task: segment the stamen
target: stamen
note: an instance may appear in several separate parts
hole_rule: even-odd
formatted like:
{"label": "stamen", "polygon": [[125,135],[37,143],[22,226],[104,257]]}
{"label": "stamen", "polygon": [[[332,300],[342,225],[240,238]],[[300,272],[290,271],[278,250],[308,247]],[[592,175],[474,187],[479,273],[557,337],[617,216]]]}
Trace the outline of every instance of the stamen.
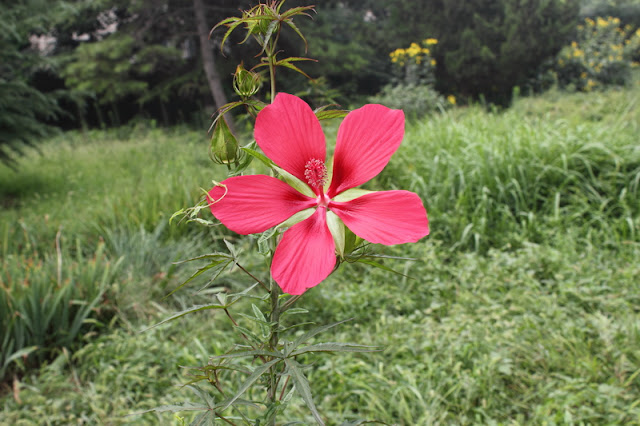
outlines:
{"label": "stamen", "polygon": [[327,169],[323,161],[316,159],[311,159],[306,163],[305,168],[305,172],[304,174],[308,184],[313,188],[322,188],[326,184],[327,178]]}

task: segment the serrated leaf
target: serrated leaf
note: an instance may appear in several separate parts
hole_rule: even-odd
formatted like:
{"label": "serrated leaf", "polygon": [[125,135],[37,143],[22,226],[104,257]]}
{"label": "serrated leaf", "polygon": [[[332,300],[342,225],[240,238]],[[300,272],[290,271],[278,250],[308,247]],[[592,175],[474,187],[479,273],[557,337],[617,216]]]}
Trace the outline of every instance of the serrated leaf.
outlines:
{"label": "serrated leaf", "polygon": [[168,294],[164,297],[165,299],[172,295],[193,280],[207,271],[220,265],[222,265],[220,269],[214,276],[205,286],[206,287],[222,273],[233,261],[229,259],[223,259],[221,260],[215,260],[204,266],[200,268],[194,273],[185,281],[178,286]]}
{"label": "serrated leaf", "polygon": [[302,343],[304,343],[316,335],[336,326],[352,320],[353,318],[348,319],[325,325],[317,327],[309,331],[303,335],[297,338],[293,343],[293,347],[295,348],[299,347]]}
{"label": "serrated leaf", "polygon": [[[293,22],[293,21],[289,19],[284,21],[290,28],[294,30],[299,37],[303,40],[305,47],[305,52],[307,52],[308,48],[308,44],[306,39],[302,33],[298,28]],[[304,14],[308,16],[310,15]]]}
{"label": "serrated leaf", "polygon": [[202,404],[198,404],[190,402],[185,402],[183,403],[164,405],[156,407],[146,410],[130,414],[125,417],[139,415],[151,412],[171,412],[190,411],[194,411],[209,410],[208,406]]}
{"label": "serrated leaf", "polygon": [[237,259],[239,252],[236,250],[235,245],[226,239],[223,239],[223,241],[230,253],[234,260]]}
{"label": "serrated leaf", "polygon": [[254,304],[252,304],[252,309],[255,316],[259,323],[263,337],[265,338],[269,336],[270,332],[270,323],[266,318],[260,309]]}
{"label": "serrated leaf", "polygon": [[198,260],[211,259],[217,259],[222,258],[233,259],[228,255],[230,254],[219,252],[213,252],[215,253],[211,253],[202,255],[184,260],[173,262],[173,264],[177,265],[189,262]]}
{"label": "serrated leaf", "polygon": [[295,387],[297,393],[300,395],[307,406],[311,411],[314,418],[319,425],[323,425],[325,424],[318,412],[313,400],[310,387],[307,379],[300,367],[302,366],[292,359],[286,359],[285,362],[287,365],[289,373]]}
{"label": "serrated leaf", "polygon": [[141,333],[149,330],[163,324],[174,320],[188,314],[200,311],[212,309],[224,309],[236,302],[234,301],[224,305],[217,304],[197,305],[192,307],[176,313],[169,317],[147,328],[142,330]]}
{"label": "serrated leaf", "polygon": [[245,327],[241,326],[237,325],[239,326],[235,326],[235,329],[242,333],[245,337],[251,340],[254,344],[259,345],[263,344],[263,341],[252,331]]}
{"label": "serrated leaf", "polygon": [[285,317],[283,316],[287,315],[304,314],[309,312],[307,309],[303,308],[291,308],[281,314],[281,317]]}
{"label": "serrated leaf", "polygon": [[296,66],[288,62],[280,63],[283,61],[279,61],[276,65],[283,67],[288,68],[297,72],[305,76],[306,78],[311,80],[311,77],[306,73]]}
{"label": "serrated leaf", "polygon": [[258,55],[261,55],[265,51],[272,36],[277,26],[278,29],[281,23],[277,20],[272,20],[267,28],[267,30],[262,41],[262,45],[263,47],[261,51]]}
{"label": "serrated leaf", "polygon": [[258,366],[239,388],[235,395],[223,403],[222,410],[226,409],[230,406],[239,398],[243,395],[246,390],[250,387],[272,366],[281,361],[282,360],[278,358],[270,361],[260,366]]}
{"label": "serrated leaf", "polygon": [[199,414],[190,424],[190,426],[215,426],[215,421],[217,417],[213,411],[209,411]]}
{"label": "serrated leaf", "polygon": [[209,409],[213,409],[217,407],[214,399],[210,394],[199,387],[194,385],[190,385],[185,387],[192,392],[196,396],[202,400],[207,405]]}
{"label": "serrated leaf", "polygon": [[226,104],[221,107],[217,110],[217,116],[216,116],[208,130],[210,133],[215,126],[218,120],[225,114],[233,109],[237,107],[245,104],[245,102],[241,101],[235,101]]}
{"label": "serrated leaf", "polygon": [[318,352],[375,352],[380,350],[380,348],[374,346],[370,346],[347,343],[329,342],[316,344],[307,346],[294,351],[289,356],[297,356],[305,353]]}
{"label": "serrated leaf", "polygon": [[402,273],[394,270],[384,265],[364,257],[360,258],[355,261],[366,264],[383,270],[402,276],[403,277],[414,279],[413,278]]}
{"label": "serrated leaf", "polygon": [[254,350],[248,351],[238,352],[216,356],[210,357],[210,360],[219,359],[227,359],[234,358],[251,357],[266,356],[274,358],[283,358],[283,354],[279,352],[275,352],[262,350]]}

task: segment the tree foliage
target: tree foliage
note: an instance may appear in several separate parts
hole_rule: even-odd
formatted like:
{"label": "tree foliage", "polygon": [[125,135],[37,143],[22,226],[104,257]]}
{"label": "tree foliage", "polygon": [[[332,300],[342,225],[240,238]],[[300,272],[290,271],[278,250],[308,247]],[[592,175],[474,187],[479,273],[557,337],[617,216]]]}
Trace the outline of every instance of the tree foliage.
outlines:
{"label": "tree foliage", "polygon": [[52,130],[44,121],[52,119],[59,111],[54,94],[45,94],[30,85],[32,75],[38,68],[46,66],[46,61],[30,49],[29,34],[39,31],[46,27],[47,21],[43,15],[33,12],[41,9],[43,1],[33,0],[4,6],[0,11],[0,162],[15,167],[14,155],[21,153],[24,145],[33,146],[35,141]]}

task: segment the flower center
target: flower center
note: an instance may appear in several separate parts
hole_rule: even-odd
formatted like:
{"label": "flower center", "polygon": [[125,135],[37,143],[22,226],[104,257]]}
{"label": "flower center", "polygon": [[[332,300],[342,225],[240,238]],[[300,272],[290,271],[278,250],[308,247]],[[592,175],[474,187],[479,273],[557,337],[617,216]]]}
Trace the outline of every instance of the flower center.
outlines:
{"label": "flower center", "polygon": [[323,161],[316,159],[312,159],[307,162],[305,166],[305,170],[304,174],[308,184],[314,189],[320,189],[326,184],[327,178],[327,169]]}

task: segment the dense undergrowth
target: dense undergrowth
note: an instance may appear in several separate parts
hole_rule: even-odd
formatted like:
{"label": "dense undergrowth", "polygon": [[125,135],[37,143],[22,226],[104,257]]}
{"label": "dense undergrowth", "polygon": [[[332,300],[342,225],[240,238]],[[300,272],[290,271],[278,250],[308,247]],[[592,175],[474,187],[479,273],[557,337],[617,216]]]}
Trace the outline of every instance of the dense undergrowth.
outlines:
{"label": "dense undergrowth", "polygon": [[[373,189],[409,189],[421,195],[429,213],[432,235],[418,244],[380,250],[418,260],[386,263],[411,279],[361,265],[345,265],[328,280],[307,293],[300,304],[310,311],[292,319],[325,323],[353,317],[353,321],[337,328],[332,340],[380,345],[383,352],[309,359],[315,402],[330,424],[359,418],[399,424],[459,423],[628,423],[640,419],[640,265],[640,148],[636,136],[640,134],[639,89],[631,90],[584,94],[548,93],[542,97],[521,99],[509,110],[489,113],[479,107],[458,108],[408,125],[404,143],[383,173],[367,186]],[[162,298],[193,270],[172,262],[215,249],[225,235],[246,249],[244,256],[253,269],[262,267],[250,238],[239,239],[219,228],[166,224],[174,210],[193,204],[211,181],[224,173],[207,160],[205,133],[132,129],[131,134],[111,132],[63,135],[22,161],[18,173],[0,169],[0,254],[0,340],[4,381],[0,424],[151,424],[172,422],[171,414],[125,415],[196,396],[178,386],[188,380],[180,365],[200,365],[235,341],[224,317],[202,312],[142,333],[138,331],[178,309],[211,296],[207,292],[195,293],[199,283],[166,299]],[[233,271],[223,276],[217,285],[238,289],[248,283]],[[293,400],[292,420],[312,421],[300,400]]]}

